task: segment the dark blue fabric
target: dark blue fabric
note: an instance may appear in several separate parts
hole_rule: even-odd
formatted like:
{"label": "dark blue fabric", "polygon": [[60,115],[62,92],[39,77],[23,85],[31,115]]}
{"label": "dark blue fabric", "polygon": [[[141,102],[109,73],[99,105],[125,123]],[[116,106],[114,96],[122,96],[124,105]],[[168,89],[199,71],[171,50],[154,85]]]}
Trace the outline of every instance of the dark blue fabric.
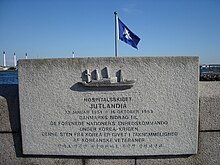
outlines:
{"label": "dark blue fabric", "polygon": [[137,46],[140,40],[140,38],[131,31],[118,17],[119,34],[119,39],[130,45],[135,48],[138,49]]}

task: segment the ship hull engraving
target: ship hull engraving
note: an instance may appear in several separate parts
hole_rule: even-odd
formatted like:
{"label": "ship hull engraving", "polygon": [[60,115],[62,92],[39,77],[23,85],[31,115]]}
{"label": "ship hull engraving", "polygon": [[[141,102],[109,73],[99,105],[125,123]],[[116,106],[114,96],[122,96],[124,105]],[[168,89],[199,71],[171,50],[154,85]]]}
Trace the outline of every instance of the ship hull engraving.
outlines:
{"label": "ship hull engraving", "polygon": [[78,83],[84,87],[95,88],[109,88],[124,89],[128,89],[134,86],[136,80],[127,80],[122,78],[122,74],[120,69],[120,75],[117,77],[110,77],[109,71],[107,67],[105,69],[107,73],[107,78],[100,78],[97,68],[95,71],[96,75],[95,79],[91,79],[91,74],[88,68],[85,72],[84,71],[86,77],[86,81],[78,82]]}

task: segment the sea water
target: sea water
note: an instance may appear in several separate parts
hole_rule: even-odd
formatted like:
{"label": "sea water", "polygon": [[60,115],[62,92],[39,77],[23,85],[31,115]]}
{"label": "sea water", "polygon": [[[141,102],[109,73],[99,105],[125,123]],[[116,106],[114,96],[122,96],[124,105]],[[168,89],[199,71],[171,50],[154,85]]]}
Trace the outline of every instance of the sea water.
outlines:
{"label": "sea water", "polygon": [[18,72],[16,71],[0,71],[0,84],[18,84]]}

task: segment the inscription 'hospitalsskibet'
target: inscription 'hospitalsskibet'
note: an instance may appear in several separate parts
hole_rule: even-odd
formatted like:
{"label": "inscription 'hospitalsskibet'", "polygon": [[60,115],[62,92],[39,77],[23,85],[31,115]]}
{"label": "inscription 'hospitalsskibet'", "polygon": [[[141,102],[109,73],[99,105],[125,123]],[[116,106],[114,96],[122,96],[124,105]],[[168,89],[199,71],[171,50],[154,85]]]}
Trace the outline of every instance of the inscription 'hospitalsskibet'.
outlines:
{"label": "inscription 'hospitalsskibet'", "polygon": [[86,80],[84,81],[78,83],[81,84],[86,87],[91,87],[95,88],[100,87],[110,87],[112,90],[115,86],[118,89],[131,88],[135,84],[136,80],[129,80],[123,79],[122,75],[122,71],[120,69],[118,72],[118,77],[111,77],[109,73],[108,67],[106,67],[102,70],[105,70],[105,77],[104,79],[103,75],[101,79],[97,68],[93,71],[95,72],[93,77],[95,77],[95,79],[92,79],[92,75],[88,69],[85,70],[84,75],[86,78]]}
{"label": "inscription 'hospitalsskibet'", "polygon": [[94,102],[92,103],[99,102],[128,102],[132,100],[132,97],[128,97],[124,96],[126,97],[94,97],[84,98],[83,101],[86,102]]}

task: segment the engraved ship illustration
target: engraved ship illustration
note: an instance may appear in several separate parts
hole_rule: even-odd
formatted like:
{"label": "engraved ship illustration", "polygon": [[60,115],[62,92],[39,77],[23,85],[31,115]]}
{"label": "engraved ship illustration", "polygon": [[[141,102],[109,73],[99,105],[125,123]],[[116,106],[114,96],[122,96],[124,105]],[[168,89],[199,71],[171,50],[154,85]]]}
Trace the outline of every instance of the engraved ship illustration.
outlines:
{"label": "engraved ship illustration", "polygon": [[94,79],[92,79],[92,75],[88,68],[85,72],[86,80],[79,83],[86,87],[108,87],[127,88],[131,88],[135,84],[136,80],[129,80],[123,79],[122,72],[120,69],[118,72],[118,76],[116,77],[110,77],[110,75],[108,67],[105,67],[105,78],[103,77],[101,78],[99,74],[98,69],[96,69],[92,72],[95,74]]}

